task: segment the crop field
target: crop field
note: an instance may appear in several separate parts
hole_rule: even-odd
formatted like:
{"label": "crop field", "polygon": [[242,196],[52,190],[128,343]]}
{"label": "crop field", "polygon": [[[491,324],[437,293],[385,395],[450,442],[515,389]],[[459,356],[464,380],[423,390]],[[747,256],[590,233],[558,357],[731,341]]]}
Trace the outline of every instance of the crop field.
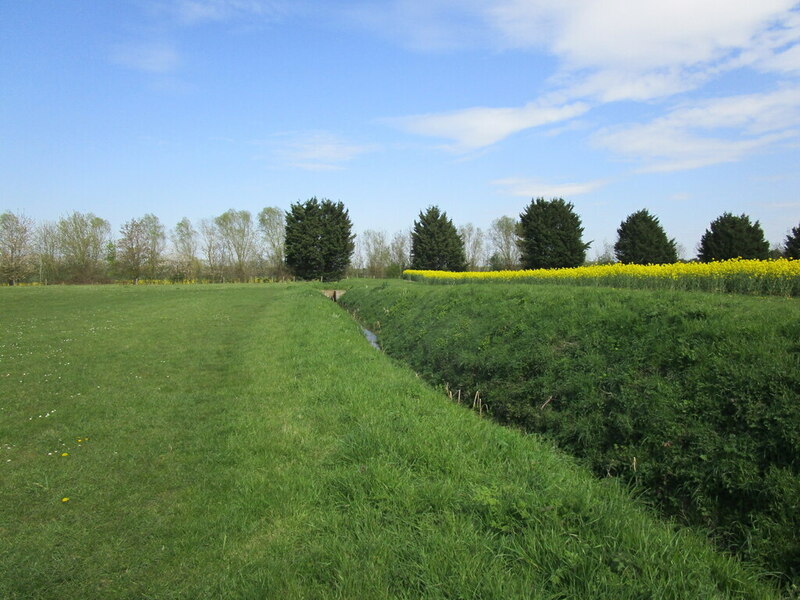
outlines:
{"label": "crop field", "polygon": [[445,284],[502,282],[602,286],[645,289],[658,289],[787,296],[800,296],[800,261],[787,259],[765,260],[737,260],[703,263],[698,262],[657,265],[615,264],[584,266],[573,268],[501,271],[465,272],[406,270],[403,275],[411,280]]}
{"label": "crop field", "polygon": [[309,285],[274,285],[50,287],[0,289],[0,597],[4,599],[125,598],[482,598],[658,598],[662,599],[777,598],[779,594],[755,568],[714,550],[703,537],[660,520],[615,480],[600,481],[542,438],[502,427],[455,404],[406,367],[371,347],[349,315]]}

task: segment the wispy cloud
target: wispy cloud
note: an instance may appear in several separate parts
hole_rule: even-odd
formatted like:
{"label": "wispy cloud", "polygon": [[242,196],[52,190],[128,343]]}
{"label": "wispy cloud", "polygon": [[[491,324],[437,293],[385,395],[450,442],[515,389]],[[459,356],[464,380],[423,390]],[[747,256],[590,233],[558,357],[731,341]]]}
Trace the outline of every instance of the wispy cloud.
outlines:
{"label": "wispy cloud", "polygon": [[[395,0],[379,13],[373,4],[359,6],[363,24],[404,37],[409,44],[420,49],[453,46],[452,39],[475,42],[493,39],[497,47],[543,50],[560,59],[560,69],[552,79],[554,87],[547,100],[540,99],[520,107],[474,107],[437,114],[414,115],[388,121],[410,133],[450,140],[449,150],[467,151],[492,145],[521,130],[567,120],[587,112],[595,104],[628,100],[639,101],[667,98],[696,89],[723,72],[744,66],[772,72],[800,74],[800,6],[796,0],[729,0],[722,11],[717,3],[688,0],[637,0],[606,0],[602,3],[579,0],[493,0],[486,2],[439,0]],[[726,143],[687,135],[687,127],[665,122],[658,124],[674,147],[687,143],[689,150],[677,160],[660,161],[651,168],[678,169],[733,160],[774,141],[775,135]],[[625,151],[639,148],[635,129],[604,136],[608,144]]]}
{"label": "wispy cloud", "polygon": [[[410,133],[447,140],[446,149],[463,152],[486,148],[524,129],[569,121],[609,102],[663,100],[692,92],[727,71],[747,67],[790,79],[800,75],[800,4],[795,0],[729,0],[722,11],[716,2],[645,0],[605,0],[599,3],[582,0],[463,0],[391,0],[383,13],[387,20],[376,17],[374,3],[360,13],[373,16],[363,21],[376,29],[388,28],[416,47],[448,46],[449,37],[462,38],[474,43],[490,43],[499,48],[545,51],[560,60],[545,95],[521,107],[469,107],[441,113],[413,115],[386,120],[392,125]],[[774,93],[698,102],[694,108],[687,104],[654,121],[600,132],[595,138],[597,144],[621,155],[644,161],[643,170],[679,170],[738,160],[752,152],[793,136],[785,130],[798,125],[794,112],[800,103],[794,88]],[[708,135],[723,128],[726,135]]]}
{"label": "wispy cloud", "polygon": [[718,137],[706,137],[683,130],[664,128],[660,123],[651,123],[619,131],[602,137],[601,143],[615,152],[634,160],[644,162],[643,166],[637,169],[638,172],[670,172],[694,169],[723,163],[738,162],[748,155],[798,135],[798,131],[791,131],[752,138],[735,140]]}
{"label": "wispy cloud", "polygon": [[290,10],[291,4],[284,0],[155,0],[157,9],[161,12],[169,14],[183,24],[191,25],[206,22],[216,22],[247,18],[258,18],[272,20],[282,17]]}
{"label": "wispy cloud", "polygon": [[483,41],[487,33],[482,8],[483,3],[479,0],[400,0],[372,2],[362,1],[346,3],[340,12],[344,19],[356,27],[374,32],[384,37],[396,40],[408,48],[419,51],[447,51],[466,47]]}
{"label": "wispy cloud", "polygon": [[642,0],[632,3],[628,0],[605,0],[601,3],[578,0],[564,0],[560,2],[532,2],[521,0],[507,0],[494,3],[487,13],[493,17],[493,24],[508,43],[520,46],[540,45],[543,33],[551,51],[561,57],[571,67],[621,67],[642,70],[679,65],[691,65],[720,59],[732,50],[749,46],[755,34],[770,27],[796,4],[796,0],[727,0],[722,11],[719,3],[690,0]]}
{"label": "wispy cloud", "polygon": [[548,198],[557,197],[568,198],[573,196],[585,194],[593,191],[608,184],[608,180],[596,180],[579,183],[562,183],[556,184],[544,182],[540,179],[522,178],[506,178],[493,181],[492,184],[502,189],[504,193],[516,196],[529,197],[527,198],[542,197]]}
{"label": "wispy cloud", "polygon": [[645,172],[686,170],[721,163],[738,161],[753,152],[800,137],[800,87],[792,87],[768,93],[742,95],[705,100],[676,107],[665,115],[649,122],[623,126],[599,132],[594,138],[595,143],[625,157],[645,163],[640,170]]}
{"label": "wispy cloud", "polygon": [[[189,27],[211,22],[242,21],[252,22],[256,19],[270,21],[276,20],[288,14],[292,5],[286,0],[142,0],[142,5],[151,17],[155,18],[158,31],[171,31],[174,37],[176,27]],[[167,74],[176,71],[182,63],[181,55],[173,41],[137,41],[122,43],[115,46],[110,53],[110,60],[115,63],[130,68],[154,74]]]}
{"label": "wispy cloud", "polygon": [[319,131],[311,132],[293,132],[280,134],[268,142],[274,149],[274,154],[280,162],[286,165],[307,170],[341,170],[345,164],[366,153],[376,150],[376,146],[370,145],[353,143],[329,132]]}
{"label": "wispy cloud", "polygon": [[800,40],[800,17],[797,0],[730,0],[722,7],[716,2],[697,2],[693,0],[655,0],[586,2],[582,0],[564,0],[557,2],[518,0],[495,0],[486,7],[486,20],[496,32],[501,43],[511,47],[544,49],[561,60],[561,76],[572,74],[577,80],[571,90],[576,95],[591,95],[603,101],[626,99],[636,100],[665,97],[696,87],[718,73],[747,64],[757,64],[763,69],[790,71],[797,68],[796,48]]}
{"label": "wispy cloud", "polygon": [[745,65],[776,72],[798,72],[800,58],[800,4],[795,0],[729,0],[724,3],[689,0],[605,0],[601,3],[578,0],[392,0],[378,3],[365,1],[349,5],[342,12],[359,25],[386,36],[400,39],[405,45],[422,50],[436,50],[481,45],[497,48],[544,51],[557,58],[560,65],[556,80],[572,79],[572,86],[564,90],[574,97],[589,96],[605,101],[663,98],[701,85],[716,74]]}
{"label": "wispy cloud", "polygon": [[181,63],[180,55],[172,43],[164,42],[138,42],[118,45],[112,49],[110,57],[111,61],[117,64],[133,69],[155,74],[165,74],[175,71]]}
{"label": "wispy cloud", "polygon": [[444,113],[409,116],[386,120],[396,127],[415,134],[446,139],[454,143],[448,148],[458,151],[467,151],[489,146],[517,132],[534,127],[565,121],[581,115],[590,108],[586,103],[577,102],[559,106],[536,102],[521,107],[513,108],[498,108],[478,107]]}
{"label": "wispy cloud", "polygon": [[621,69],[604,69],[589,73],[582,72],[576,75],[562,74],[559,78],[566,86],[560,91],[566,98],[591,98],[594,102],[605,103],[620,101],[644,101],[668,97],[694,89],[708,79],[708,74],[695,72],[687,73],[677,68],[667,68],[643,73]]}
{"label": "wispy cloud", "polygon": [[772,54],[760,62],[759,66],[766,70],[796,74],[800,73],[800,45],[789,48],[789,49],[782,52]]}

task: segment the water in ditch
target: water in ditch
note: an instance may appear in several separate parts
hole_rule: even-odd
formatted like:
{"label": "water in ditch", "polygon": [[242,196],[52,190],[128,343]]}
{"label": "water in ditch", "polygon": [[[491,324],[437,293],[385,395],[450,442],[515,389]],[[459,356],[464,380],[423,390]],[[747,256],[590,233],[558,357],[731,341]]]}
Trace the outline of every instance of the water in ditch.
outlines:
{"label": "water in ditch", "polygon": [[362,330],[365,336],[372,346],[380,351],[380,346],[377,337],[374,333],[367,329],[362,327]]}

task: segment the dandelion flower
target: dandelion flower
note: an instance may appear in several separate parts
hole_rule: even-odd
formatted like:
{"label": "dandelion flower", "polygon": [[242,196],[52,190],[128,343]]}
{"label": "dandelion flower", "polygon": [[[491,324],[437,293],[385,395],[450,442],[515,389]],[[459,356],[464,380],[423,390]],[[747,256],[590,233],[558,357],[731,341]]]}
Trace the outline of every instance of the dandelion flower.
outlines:
{"label": "dandelion flower", "polygon": [[69,501],[71,499],[68,497],[63,497],[61,500],[62,503],[65,503]]}
{"label": "dandelion flower", "polygon": [[62,458],[63,457],[65,457],[69,456],[69,453],[68,452],[65,452],[61,453]]}

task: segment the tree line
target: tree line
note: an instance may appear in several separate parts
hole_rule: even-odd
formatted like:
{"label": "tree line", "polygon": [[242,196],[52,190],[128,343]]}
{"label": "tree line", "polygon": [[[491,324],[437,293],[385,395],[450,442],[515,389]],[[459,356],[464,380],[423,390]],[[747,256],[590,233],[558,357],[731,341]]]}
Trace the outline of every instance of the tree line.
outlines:
{"label": "tree line", "polygon": [[190,280],[223,281],[244,281],[256,277],[286,277],[283,253],[284,241],[284,215],[280,209],[267,206],[254,217],[249,211],[229,210],[214,218],[201,220],[196,226],[187,218],[182,219],[168,232],[157,216],[150,214],[124,222],[115,238],[109,221],[90,213],[74,212],[54,222],[35,223],[28,216],[7,212],[0,214],[0,277],[9,284],[27,281],[46,283],[97,283],[122,280],[137,282],[143,279],[168,279],[176,282]]}
{"label": "tree line", "polygon": [[[342,202],[314,198],[291,205],[289,211],[267,206],[254,216],[250,211],[231,209],[214,218],[201,220],[196,226],[184,217],[169,232],[153,213],[125,222],[115,237],[109,222],[91,213],[74,212],[54,222],[36,224],[25,215],[8,212],[0,213],[0,276],[4,282],[77,283],[153,280],[224,282],[291,278],[333,280],[346,276],[399,277],[406,268],[446,270],[501,270],[575,267],[584,264],[591,242],[583,242],[583,227],[573,205],[560,198],[531,200],[517,219],[505,215],[493,221],[487,232],[468,224],[457,228],[445,212],[433,205],[420,212],[409,231],[395,233],[391,238],[383,231],[366,230],[356,240],[348,212]],[[725,213],[710,224],[699,242],[697,260],[706,261],[744,258],[765,259],[779,256],[800,259],[800,225],[792,229],[780,249],[771,250],[758,221],[752,222],[749,216]],[[633,213],[620,223],[614,248],[598,259],[602,262],[657,264],[678,261],[677,243],[668,237],[658,219],[645,209]]]}
{"label": "tree line", "polygon": [[[488,257],[487,265],[491,270],[544,269],[577,267],[586,263],[586,252],[592,243],[583,241],[583,227],[573,205],[560,198],[531,200],[517,220],[506,216],[493,222],[491,232],[494,253]],[[481,233],[470,226],[457,229],[445,213],[433,206],[419,215],[412,232],[411,268],[419,269],[462,271],[475,268]],[[734,259],[800,258],[800,225],[792,229],[781,248],[771,250],[759,222],[752,222],[748,215],[736,215],[726,212],[711,223],[699,242],[697,260],[705,262]],[[665,264],[678,262],[677,242],[668,237],[657,217],[644,208],[631,214],[620,224],[612,253],[599,258],[599,262],[616,262],[638,264]]]}

